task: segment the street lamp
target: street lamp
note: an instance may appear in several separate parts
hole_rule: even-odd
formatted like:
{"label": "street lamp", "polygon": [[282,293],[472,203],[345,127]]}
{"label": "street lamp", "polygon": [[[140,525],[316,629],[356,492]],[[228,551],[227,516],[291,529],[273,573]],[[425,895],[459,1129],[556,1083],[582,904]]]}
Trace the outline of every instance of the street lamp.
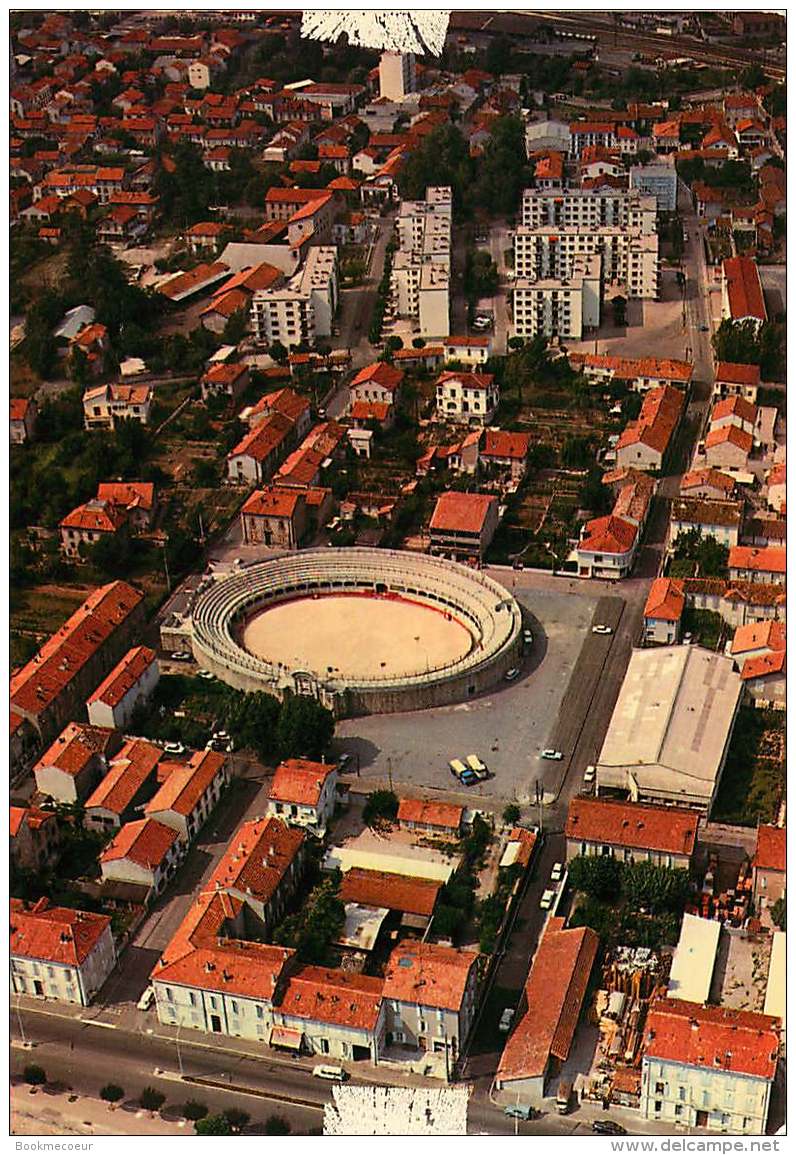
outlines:
{"label": "street lamp", "polygon": [[184,1078],[184,1073],[182,1059],[179,1042],[182,1023],[178,1023],[177,1033],[175,1041],[177,1058],[180,1078]]}
{"label": "street lamp", "polygon": [[23,1047],[27,1047],[29,1045],[28,1040],[25,1034],[21,1013],[21,993],[18,989],[16,992],[16,1007],[18,1023]]}

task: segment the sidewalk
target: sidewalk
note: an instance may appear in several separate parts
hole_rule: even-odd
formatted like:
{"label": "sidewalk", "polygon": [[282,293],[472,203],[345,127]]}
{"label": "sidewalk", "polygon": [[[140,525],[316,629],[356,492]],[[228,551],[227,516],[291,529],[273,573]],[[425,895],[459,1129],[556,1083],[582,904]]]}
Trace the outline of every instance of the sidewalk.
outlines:
{"label": "sidewalk", "polygon": [[119,1106],[112,1108],[106,1103],[97,1099],[44,1088],[32,1088],[20,1083],[11,1087],[10,1132],[17,1135],[155,1135],[159,1136],[192,1133],[192,1124],[181,1118],[169,1118],[140,1109]]}

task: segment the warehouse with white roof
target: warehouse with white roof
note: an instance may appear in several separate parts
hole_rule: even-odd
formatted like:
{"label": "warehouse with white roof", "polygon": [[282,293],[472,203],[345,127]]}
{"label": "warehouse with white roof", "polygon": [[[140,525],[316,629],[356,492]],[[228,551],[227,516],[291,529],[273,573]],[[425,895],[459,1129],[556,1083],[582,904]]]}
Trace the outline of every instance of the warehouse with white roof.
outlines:
{"label": "warehouse with white roof", "polygon": [[696,646],[680,645],[633,651],[597,765],[597,792],[621,791],[635,801],[685,806],[710,812],[719,784],[742,694],[742,681],[730,658]]}

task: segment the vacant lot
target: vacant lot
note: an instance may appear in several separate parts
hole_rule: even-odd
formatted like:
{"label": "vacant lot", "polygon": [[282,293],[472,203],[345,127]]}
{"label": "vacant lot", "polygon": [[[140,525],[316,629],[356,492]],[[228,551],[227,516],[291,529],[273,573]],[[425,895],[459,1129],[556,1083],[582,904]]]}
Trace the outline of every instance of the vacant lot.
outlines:
{"label": "vacant lot", "polygon": [[778,807],[784,795],[785,787],[785,719],[783,713],[757,710],[744,706],[739,714],[715,804],[711,816],[716,821],[748,826],[775,821]]}

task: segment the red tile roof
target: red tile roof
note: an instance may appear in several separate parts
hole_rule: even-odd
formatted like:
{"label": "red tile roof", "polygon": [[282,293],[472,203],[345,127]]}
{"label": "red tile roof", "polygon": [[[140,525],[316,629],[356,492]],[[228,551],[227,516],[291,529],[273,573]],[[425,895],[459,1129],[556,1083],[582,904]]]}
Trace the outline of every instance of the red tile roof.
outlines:
{"label": "red tile roof", "polygon": [[25,817],[28,813],[28,809],[24,807],[12,806],[10,808],[10,836],[13,838],[17,837]]}
{"label": "red tile roof", "polygon": [[651,1003],[643,1038],[644,1058],[671,1061],[698,1068],[726,1071],[769,1080],[773,1079],[776,1069],[779,1044],[779,1020],[769,1016],[717,1006],[707,1006],[675,999],[661,998]]}
{"label": "red tile roof", "polygon": [[431,825],[450,830],[458,831],[461,825],[464,809],[463,807],[448,803],[409,798],[400,800],[397,817],[399,823],[413,823],[425,825]]}
{"label": "red tile roof", "polygon": [[243,363],[228,362],[213,364],[202,376],[201,381],[211,384],[220,384],[226,386],[234,385],[239,379],[247,375],[249,371],[248,365]]}
{"label": "red tile roof", "polygon": [[531,433],[514,433],[501,430],[487,429],[484,434],[483,444],[480,450],[480,455],[484,457],[507,458],[520,461],[524,461],[527,457],[532,437]]}
{"label": "red tile roof", "polygon": [[293,518],[298,507],[301,495],[279,487],[270,487],[266,489],[255,491],[247,500],[241,510],[241,514],[247,516],[286,518]]}
{"label": "red tile roof", "polygon": [[111,707],[117,705],[140,680],[156,661],[155,651],[145,646],[140,646],[130,649],[90,696],[86,703],[102,702]]}
{"label": "red tile roof", "polygon": [[662,454],[666,451],[683,409],[685,396],[680,390],[668,385],[664,385],[650,390],[645,396],[638,419],[629,423],[620,436],[616,446],[617,450],[640,443],[646,445]]}
{"label": "red tile roof", "polygon": [[735,487],[735,482],[732,477],[718,470],[710,468],[706,468],[688,472],[682,477],[680,487],[681,492],[694,488],[709,487],[720,490],[728,494],[732,493]]}
{"label": "red tile roof", "polygon": [[158,286],[158,291],[166,297],[176,302],[204,287],[209,287],[229,271],[228,266],[220,262],[202,263],[196,266],[192,270],[178,274]]}
{"label": "red tile roof", "polygon": [[714,376],[717,382],[754,386],[758,386],[761,378],[760,367],[756,365],[750,365],[723,361],[717,363]]}
{"label": "red tile roof", "polygon": [[127,740],[111,762],[109,771],[85,803],[86,810],[94,808],[101,808],[120,816],[125,812],[146,781],[154,774],[162,753],[160,749],[144,739],[135,738]]}
{"label": "red tile roof", "polygon": [[96,589],[57,632],[44,643],[37,654],[11,679],[11,704],[20,712],[38,716],[55,700],[76,674],[125,621],[142,600],[143,594],[125,582],[117,581]]}
{"label": "red tile roof", "polygon": [[525,1011],[516,1024],[501,1055],[496,1079],[503,1082],[519,1079],[539,1077],[545,1074],[551,1056],[562,1062],[568,1057],[599,943],[598,935],[590,928],[564,929],[562,918],[551,918],[535,954],[525,988]]}
{"label": "red tile roof", "polygon": [[387,402],[371,401],[360,400],[355,402],[351,407],[350,414],[353,420],[366,421],[371,420],[380,423],[386,421],[390,414],[391,408],[391,404]]}
{"label": "red tile roof", "polygon": [[354,388],[359,385],[373,382],[383,388],[394,391],[400,386],[404,376],[403,371],[397,369],[385,362],[381,361],[366,366],[357,373],[351,382],[350,388]]}
{"label": "red tile roof", "polygon": [[757,422],[758,411],[756,406],[740,396],[734,395],[719,401],[714,405],[710,415],[710,424],[728,416],[737,416],[743,421],[753,425]]}
{"label": "red tile roof", "polygon": [[700,814],[694,811],[575,796],[570,802],[564,835],[569,839],[679,855],[691,855],[694,850]]}
{"label": "red tile roof", "polygon": [[139,509],[149,511],[153,509],[155,500],[155,488],[154,483],[134,481],[130,482],[101,482],[98,487],[97,494],[98,499],[114,505],[119,505],[128,510]]}
{"label": "red tile roof", "polygon": [[584,525],[584,534],[578,548],[581,552],[606,553],[626,553],[631,549],[636,539],[638,528],[633,522],[611,515],[591,520]]}
{"label": "red tile roof", "polygon": [[320,763],[304,759],[292,758],[281,762],[277,767],[269,793],[269,800],[287,802],[299,805],[314,806],[318,803],[322,789],[327,779],[335,770],[335,765]]}
{"label": "red tile roof", "polygon": [[179,836],[176,830],[152,819],[147,818],[124,824],[109,844],[105,847],[100,856],[100,863],[117,861],[125,858],[146,869],[154,869],[160,866],[167,853]]}
{"label": "red tile roof", "polygon": [[471,348],[488,349],[490,344],[490,338],[478,336],[450,336],[445,338],[444,345],[446,352],[452,348]]}
{"label": "red tile roof", "polygon": [[148,815],[171,811],[188,818],[226,761],[222,754],[211,751],[198,751],[193,754],[187,764],[173,770],[152,799],[147,804],[144,812]]}
{"label": "red tile roof", "polygon": [[480,534],[490,509],[497,507],[497,498],[491,495],[450,491],[440,494],[430,521],[430,530],[455,531],[472,534]]}
{"label": "red tile roof", "polygon": [[728,442],[739,448],[748,456],[753,447],[753,439],[752,434],[733,424],[716,428],[711,428],[705,439],[705,448],[710,449]]}
{"label": "red tile roof", "polygon": [[234,834],[230,844],[208,882],[208,887],[245,893],[249,889],[257,900],[266,904],[270,901],[304,844],[305,836],[303,832],[275,818],[266,818],[243,823]]}
{"label": "red tile roof", "polygon": [[301,205],[324,198],[329,194],[323,189],[307,189],[272,187],[267,190],[264,203],[291,204]]}
{"label": "red tile roof", "polygon": [[94,499],[74,509],[60,521],[60,528],[97,532],[116,533],[126,523],[126,512],[118,506]]}
{"label": "red tile roof", "polygon": [[758,869],[786,873],[787,845],[786,829],[771,825],[759,825],[757,832],[757,841],[753,864]]}
{"label": "red tile roof", "polygon": [[104,753],[114,733],[109,729],[82,723],[70,722],[33,767],[34,771],[46,767],[55,767],[65,773],[73,776],[78,774],[93,758]]}
{"label": "red tile roof", "polygon": [[756,262],[752,258],[739,256],[723,260],[723,273],[726,281],[731,320],[740,320],[750,317],[766,321],[767,315],[759,273]]}
{"label": "red tile roof", "polygon": [[682,588],[672,579],[664,577],[654,579],[644,610],[644,618],[669,621],[680,621],[685,605],[685,598]]}
{"label": "red tile roof", "polygon": [[260,422],[243,437],[228,455],[228,460],[237,456],[248,456],[259,462],[267,460],[283,443],[293,428],[294,422],[277,412],[272,412],[264,421]]}
{"label": "red tile roof", "polygon": [[32,405],[31,398],[10,397],[10,421],[24,421],[26,416]]}
{"label": "red tile roof", "polygon": [[386,966],[384,981],[384,998],[410,1004],[458,1012],[461,1008],[471,971],[478,959],[478,953],[440,945],[406,940],[399,944],[391,953]]}
{"label": "red tile roof", "polygon": [[438,385],[449,380],[456,380],[460,382],[464,388],[470,389],[487,390],[491,385],[494,379],[494,374],[485,373],[446,371],[438,376],[436,383]]}
{"label": "red tile roof", "polygon": [[786,639],[785,628],[782,622],[769,620],[761,622],[753,622],[737,627],[732,640],[731,651],[733,655],[746,653],[753,650],[764,648],[779,652],[786,649]]}
{"label": "red tile roof", "polygon": [[749,570],[759,572],[786,573],[786,550],[782,547],[771,547],[758,548],[743,546],[736,546],[731,548],[729,552],[728,565],[730,569]]}
{"label": "red tile roof", "polygon": [[14,956],[69,966],[81,966],[88,958],[111,923],[110,916],[66,908],[49,906],[47,899],[41,899],[29,910],[21,900],[11,898],[11,915],[10,954]]}
{"label": "red tile roof", "polygon": [[386,872],[354,867],[344,873],[340,889],[340,899],[346,903],[356,903],[363,906],[389,909],[429,917],[433,912],[442,883],[430,879],[410,877]]}
{"label": "red tile roof", "polygon": [[289,978],[283,995],[276,1009],[282,1015],[372,1032],[378,1023],[382,1000],[383,979],[317,966],[304,966]]}
{"label": "red tile roof", "polygon": [[741,680],[745,682],[777,674],[785,675],[786,663],[786,655],[785,651],[764,654],[747,660],[743,664],[740,673]]}
{"label": "red tile roof", "polygon": [[627,358],[618,356],[594,354],[571,354],[569,359],[573,366],[580,364],[585,368],[612,370],[615,377],[626,380],[631,380],[638,377],[663,379],[688,384],[691,380],[693,373],[693,363],[669,358]]}

